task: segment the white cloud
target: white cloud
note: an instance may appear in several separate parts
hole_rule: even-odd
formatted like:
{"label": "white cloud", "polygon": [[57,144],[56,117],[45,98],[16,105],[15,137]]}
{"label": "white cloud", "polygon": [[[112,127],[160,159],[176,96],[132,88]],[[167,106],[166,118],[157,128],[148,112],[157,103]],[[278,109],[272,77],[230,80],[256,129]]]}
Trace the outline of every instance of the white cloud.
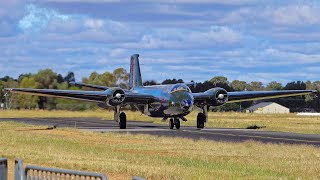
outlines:
{"label": "white cloud", "polygon": [[278,8],[274,9],[275,8],[269,8],[261,15],[267,18],[272,22],[277,25],[310,25],[319,24],[320,22],[320,8],[319,6],[311,5],[302,4],[298,5],[291,5]]}
{"label": "white cloud", "polygon": [[15,19],[18,18],[23,15],[24,11],[23,10],[24,6],[26,3],[26,1],[24,0],[11,0],[5,1],[7,0],[4,0],[0,1],[0,18],[6,17],[7,18],[11,18]]}
{"label": "white cloud", "polygon": [[[230,0],[226,1],[216,0],[196,0],[198,1],[192,0],[137,0],[134,2],[149,3],[166,3],[173,4],[171,3],[178,4],[218,4],[233,5],[250,4],[258,1],[256,0]],[[109,3],[128,2],[133,2],[130,0],[32,0],[35,2],[46,2],[65,3]]]}
{"label": "white cloud", "polygon": [[99,4],[104,3],[109,3],[120,2],[120,0],[32,0],[30,1],[37,2],[43,2],[58,3],[95,3]]}
{"label": "white cloud", "polygon": [[58,33],[65,34],[81,32],[83,29],[83,23],[82,19],[73,18],[69,18],[67,21],[59,18],[53,18],[48,22],[47,29],[47,33],[53,33],[57,34]]}
{"label": "white cloud", "polygon": [[276,65],[285,64],[305,64],[316,63],[320,63],[320,54],[308,54],[293,52],[288,52],[280,51],[276,49],[275,49],[270,48],[265,50],[265,55],[268,56],[274,60],[273,64],[278,64]]}
{"label": "white cloud", "polygon": [[86,21],[85,19],[84,26],[86,27],[94,29],[98,29],[104,26],[104,21],[100,19],[87,19]]}
{"label": "white cloud", "polygon": [[45,29],[48,25],[51,20],[55,18],[66,21],[67,20],[69,19],[69,16],[61,14],[53,10],[46,9],[44,8],[40,8],[32,4],[31,4],[26,7],[27,9],[27,15],[22,18],[19,22],[19,26],[22,30],[26,30],[37,31]]}
{"label": "white cloud", "polygon": [[143,47],[149,49],[161,49],[180,48],[184,49],[193,48],[223,47],[235,44],[241,42],[241,34],[227,27],[221,26],[211,26],[210,30],[199,31],[201,30],[195,31],[189,31],[178,29],[160,29],[153,32],[149,34],[143,36],[139,45],[135,44],[131,45],[132,48],[138,46]]}
{"label": "white cloud", "polygon": [[254,15],[254,12],[249,8],[243,7],[227,13],[225,14],[227,15],[223,15],[225,16],[221,18],[220,22],[223,23],[237,23],[247,21],[250,16],[251,18],[253,13]]}
{"label": "white cloud", "polygon": [[258,1],[254,0],[229,0],[225,1],[219,0],[196,0],[198,1],[192,0],[139,0],[137,1],[149,3],[151,2],[162,3],[185,4],[216,4],[233,5],[250,4]]}

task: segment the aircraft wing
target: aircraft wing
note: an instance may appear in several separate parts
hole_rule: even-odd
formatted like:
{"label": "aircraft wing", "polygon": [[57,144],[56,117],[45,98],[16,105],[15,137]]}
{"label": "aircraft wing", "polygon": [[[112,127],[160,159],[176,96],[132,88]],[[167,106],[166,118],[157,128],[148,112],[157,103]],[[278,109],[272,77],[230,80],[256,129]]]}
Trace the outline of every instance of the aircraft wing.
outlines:
{"label": "aircraft wing", "polygon": [[248,91],[232,92],[228,92],[228,101],[229,103],[236,102],[249,101],[267,99],[278,98],[294,96],[305,95],[312,93],[316,93],[318,91],[312,90],[284,90],[280,91]]}
{"label": "aircraft wing", "polygon": [[[239,102],[248,101],[258,100],[269,99],[286,97],[293,96],[306,95],[311,93],[315,93],[318,91],[312,90],[283,90],[281,91],[247,91],[231,92],[227,92],[228,98],[227,103]],[[193,93],[194,99],[195,99],[195,103],[199,104],[209,102],[212,98],[214,96],[207,93]]]}
{"label": "aircraft wing", "polygon": [[[70,99],[80,100],[98,103],[106,103],[106,99],[112,98],[112,93],[111,93],[107,91],[93,91],[71,90],[66,90],[44,89],[40,89],[18,88],[6,88],[5,91],[16,93],[25,94],[29,94],[39,96],[54,97]],[[126,91],[125,94],[125,98],[124,103],[138,103],[145,104],[157,101],[157,100],[158,99],[151,95],[148,95],[130,92],[131,91]]]}

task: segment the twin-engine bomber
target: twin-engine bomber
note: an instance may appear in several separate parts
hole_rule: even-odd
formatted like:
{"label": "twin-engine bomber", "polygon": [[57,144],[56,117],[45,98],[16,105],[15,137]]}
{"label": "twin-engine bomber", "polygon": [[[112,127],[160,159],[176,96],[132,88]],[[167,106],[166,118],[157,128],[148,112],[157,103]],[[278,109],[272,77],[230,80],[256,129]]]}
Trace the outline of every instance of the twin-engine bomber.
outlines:
{"label": "twin-engine bomber", "polygon": [[165,121],[169,120],[169,129],[180,129],[180,120],[187,121],[185,117],[197,107],[201,110],[197,116],[196,126],[200,129],[205,127],[205,123],[208,122],[208,110],[210,106],[219,106],[227,103],[256,100],[285,97],[291,96],[304,95],[317,92],[310,90],[295,90],[273,91],[251,91],[229,92],[222,88],[214,88],[201,93],[192,93],[189,87],[192,83],[183,83],[167,85],[143,86],[142,81],[139,62],[139,54],[135,54],[131,56],[130,71],[129,90],[122,89],[118,87],[108,87],[81,83],[73,82],[71,84],[85,87],[89,87],[100,91],[63,90],[43,89],[13,88],[6,88],[5,90],[9,92],[31,94],[41,96],[49,96],[87,101],[96,103],[102,107],[115,107],[114,120],[118,122],[120,129],[126,129],[127,125],[127,121],[126,114],[120,110],[121,108],[127,105],[131,105],[146,115],[153,117],[161,117]]}

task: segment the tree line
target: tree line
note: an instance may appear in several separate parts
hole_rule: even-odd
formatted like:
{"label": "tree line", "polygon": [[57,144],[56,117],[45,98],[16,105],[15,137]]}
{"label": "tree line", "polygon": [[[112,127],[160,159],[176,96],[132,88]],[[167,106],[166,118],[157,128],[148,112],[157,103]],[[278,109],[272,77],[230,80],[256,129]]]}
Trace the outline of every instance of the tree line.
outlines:
{"label": "tree line", "polygon": [[[6,94],[2,89],[7,87],[14,88],[26,88],[49,89],[85,90],[91,90],[93,89],[82,87],[70,86],[69,82],[77,80],[73,72],[69,72],[64,76],[55,72],[50,69],[44,69],[35,74],[30,73],[26,74],[21,74],[17,79],[7,76],[0,78],[0,103],[4,104],[4,108],[11,109],[46,109],[51,110],[55,109],[62,110],[81,110],[94,109],[98,108],[95,104],[85,102],[55,98],[34,96],[30,95],[14,94]],[[220,87],[225,89],[230,92],[233,91],[259,91],[282,90],[317,90],[318,92],[316,96],[310,95],[284,98],[267,100],[266,101],[276,102],[289,108],[292,112],[303,111],[320,111],[320,101],[319,97],[320,85],[320,81],[310,82],[312,81],[296,81],[290,82],[285,85],[279,82],[273,81],[264,86],[262,82],[255,81],[249,82],[238,80],[228,81],[227,77],[220,76],[216,76],[211,79],[203,82],[196,83],[196,86],[190,86],[192,92],[203,92],[211,88]],[[120,87],[125,89],[129,88],[128,84],[129,74],[124,68],[119,68],[111,72],[106,72],[102,73],[92,72],[89,77],[82,78],[82,82],[85,83],[111,87]],[[261,101],[256,101],[252,102],[232,103],[212,109],[214,111],[237,111],[242,110]],[[167,79],[159,83],[154,80],[149,80],[144,82],[144,85],[173,84],[185,82],[181,79]]]}

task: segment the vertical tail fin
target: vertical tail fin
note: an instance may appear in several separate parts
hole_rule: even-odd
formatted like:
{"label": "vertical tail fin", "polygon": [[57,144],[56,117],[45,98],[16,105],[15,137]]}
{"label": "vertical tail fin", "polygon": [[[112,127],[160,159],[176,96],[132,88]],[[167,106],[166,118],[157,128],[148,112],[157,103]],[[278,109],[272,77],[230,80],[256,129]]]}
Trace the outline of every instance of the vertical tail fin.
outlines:
{"label": "vertical tail fin", "polygon": [[135,54],[131,56],[130,67],[130,78],[129,80],[130,88],[133,88],[137,86],[143,86],[142,81],[140,69],[139,61],[138,57],[139,59],[139,54]]}

